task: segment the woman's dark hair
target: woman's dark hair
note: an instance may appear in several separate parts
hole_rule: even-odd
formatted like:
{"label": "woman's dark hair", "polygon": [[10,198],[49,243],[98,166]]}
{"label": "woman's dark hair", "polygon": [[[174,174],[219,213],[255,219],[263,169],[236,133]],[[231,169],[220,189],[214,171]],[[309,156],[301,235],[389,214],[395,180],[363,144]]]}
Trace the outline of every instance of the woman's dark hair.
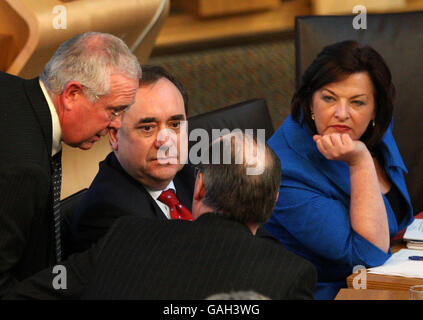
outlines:
{"label": "woman's dark hair", "polygon": [[294,120],[303,125],[305,122],[311,130],[313,134],[317,133],[316,127],[311,117],[311,112],[310,108],[313,94],[325,85],[334,82],[340,81],[353,73],[362,72],[368,72],[374,87],[375,115],[375,126],[369,125],[360,140],[364,142],[370,151],[375,151],[375,147],[379,144],[392,119],[395,90],[391,80],[391,73],[389,69],[381,55],[369,46],[360,47],[358,43],[350,40],[333,44],[326,47],[319,53],[317,57],[307,69],[302,76],[301,83],[294,95],[291,102],[291,113]]}

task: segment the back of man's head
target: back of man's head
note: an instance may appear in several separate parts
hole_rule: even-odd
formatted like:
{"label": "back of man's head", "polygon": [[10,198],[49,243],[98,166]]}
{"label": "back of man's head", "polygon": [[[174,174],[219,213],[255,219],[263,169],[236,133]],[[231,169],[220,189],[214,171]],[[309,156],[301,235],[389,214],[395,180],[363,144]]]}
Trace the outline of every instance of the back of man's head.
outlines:
{"label": "back of man's head", "polygon": [[197,167],[202,174],[205,191],[203,203],[219,214],[233,220],[244,223],[263,224],[270,218],[277,199],[282,174],[280,160],[269,146],[263,141],[256,140],[251,137],[240,132],[236,133],[233,132],[218,139],[209,146],[209,156],[212,161],[208,164],[201,164]]}
{"label": "back of man's head", "polygon": [[67,83],[71,81],[76,81],[84,86],[86,96],[91,102],[95,102],[97,98],[108,94],[110,87],[110,74],[120,74],[128,78],[136,79],[141,77],[141,70],[138,60],[131,52],[125,43],[119,38],[107,33],[92,32],[88,32],[76,36],[63,43],[49,61],[40,76],[41,81],[45,84],[50,91],[58,95],[62,93]]}

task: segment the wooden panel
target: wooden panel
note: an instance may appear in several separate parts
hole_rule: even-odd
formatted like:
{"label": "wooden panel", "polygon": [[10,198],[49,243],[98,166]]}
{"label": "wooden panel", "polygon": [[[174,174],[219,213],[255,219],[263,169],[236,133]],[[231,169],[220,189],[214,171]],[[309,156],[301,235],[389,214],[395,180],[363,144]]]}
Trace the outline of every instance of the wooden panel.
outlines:
{"label": "wooden panel", "polygon": [[310,14],[310,5],[309,0],[294,0],[296,1],[280,2],[277,8],[271,10],[242,15],[230,16],[222,18],[216,18],[202,19],[198,17],[187,14],[178,14],[170,15],[166,21],[162,30],[159,35],[156,43],[156,47],[162,48],[231,37],[251,35],[272,32],[279,32],[294,31],[295,16],[300,15],[306,15]]}
{"label": "wooden panel", "polygon": [[[161,2],[160,5],[164,4],[164,8],[158,7],[155,15],[150,22],[151,25],[144,29],[141,35],[134,41],[134,45],[130,48],[138,59],[138,61],[142,64],[147,62],[155,45],[156,41],[161,29],[162,29],[167,18],[170,10],[170,1],[166,0],[165,2]],[[139,44],[136,43],[139,42]]]}
{"label": "wooden panel", "polygon": [[218,16],[248,12],[259,10],[266,9],[274,8],[278,6],[280,0],[212,0],[214,1],[206,0],[172,0],[172,7],[186,10],[193,14],[203,17]]}
{"label": "wooden panel", "polygon": [[[408,291],[411,286],[416,285],[423,285],[423,278],[410,278],[404,277],[383,275],[375,274],[371,274],[367,273],[367,289],[388,290],[401,290]],[[352,284],[354,277],[358,274],[351,274],[347,279],[347,284],[349,288],[353,288]]]}
{"label": "wooden panel", "polygon": [[393,10],[391,9],[404,8],[406,5],[406,0],[345,0],[341,1],[337,0],[312,0],[313,8],[313,14],[319,15],[336,14],[353,14],[353,8],[357,5],[361,5],[366,7],[368,13],[370,11],[376,12],[377,11]]}
{"label": "wooden panel", "polygon": [[6,71],[7,67],[13,59],[14,57],[14,52],[17,52],[16,46],[14,44],[12,35],[10,35],[0,34],[0,49],[1,47],[0,54],[0,71]]}
{"label": "wooden panel", "polygon": [[[227,16],[220,18],[215,18],[201,19],[200,17],[185,13],[174,13],[169,16],[163,28],[158,37],[156,44],[156,48],[161,49],[211,40],[222,39],[229,37],[233,37],[272,32],[292,31],[294,28],[294,20],[295,16],[312,14],[312,3],[317,3],[318,0],[297,0],[283,1],[281,0],[276,8],[267,11],[253,12],[248,14]],[[384,9],[370,10],[370,12],[385,13],[415,11],[423,10],[423,0],[401,0],[406,1],[404,7],[392,7]],[[337,3],[342,5],[343,1],[337,0],[320,0],[322,4],[327,1],[328,2]],[[352,14],[352,6],[350,5],[347,11],[342,13]],[[196,2],[187,1],[192,4]],[[176,1],[172,0],[171,5]]]}
{"label": "wooden panel", "polygon": [[19,52],[23,49],[28,38],[29,30],[28,26],[22,17],[5,1],[0,1],[0,31],[2,35],[2,42],[0,48],[0,71],[7,71],[14,59],[18,56]]}
{"label": "wooden panel", "polygon": [[[140,44],[139,39],[146,34],[147,27],[151,25],[152,19],[157,16],[159,8],[169,8],[168,3],[164,6],[165,0],[145,0],[141,1],[127,0],[76,0],[72,1],[52,0],[35,1],[31,0],[0,0],[0,30],[4,33],[16,36],[15,40],[20,52],[8,67],[7,72],[26,78],[31,78],[40,74],[44,66],[61,43],[75,35],[88,31],[97,31],[110,33],[122,38],[138,57],[141,63],[147,61],[144,52],[150,53],[154,43],[154,38],[148,36],[147,45],[143,45],[142,56],[137,55],[141,52],[137,49]],[[62,29],[53,27],[56,16],[54,10],[59,4],[66,9],[66,27]],[[163,20],[159,18],[159,23],[154,25],[153,28],[160,27]],[[2,30],[11,30],[6,33]]]}
{"label": "wooden panel", "polygon": [[409,300],[409,292],[405,291],[393,290],[363,290],[347,289],[343,288],[345,289],[341,289],[335,298],[335,300]]}

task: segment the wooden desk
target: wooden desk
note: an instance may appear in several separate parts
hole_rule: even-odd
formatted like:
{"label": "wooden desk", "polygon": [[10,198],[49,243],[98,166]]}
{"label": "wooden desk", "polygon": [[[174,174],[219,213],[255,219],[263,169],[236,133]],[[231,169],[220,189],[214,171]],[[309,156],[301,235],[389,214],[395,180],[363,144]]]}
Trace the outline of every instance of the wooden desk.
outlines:
{"label": "wooden desk", "polygon": [[[374,274],[367,273],[367,289],[386,290],[397,290],[408,291],[411,286],[416,285],[423,285],[423,278],[410,278],[397,276],[393,276]],[[401,241],[396,243],[391,246],[392,252],[394,253],[406,247],[404,242]],[[352,284],[354,278],[358,274],[352,274],[347,278],[347,282],[348,288],[354,289]]]}
{"label": "wooden desk", "polygon": [[358,290],[347,288],[349,289],[341,289],[335,298],[335,300],[409,300],[410,295],[408,291],[392,290]]}
{"label": "wooden desk", "polygon": [[[411,286],[416,285],[423,285],[423,278],[410,278],[397,276],[393,276],[374,274],[367,273],[367,289],[386,290],[397,290],[408,291]],[[347,278],[347,282],[348,288],[353,288],[352,282],[354,278],[357,274],[352,274]]]}

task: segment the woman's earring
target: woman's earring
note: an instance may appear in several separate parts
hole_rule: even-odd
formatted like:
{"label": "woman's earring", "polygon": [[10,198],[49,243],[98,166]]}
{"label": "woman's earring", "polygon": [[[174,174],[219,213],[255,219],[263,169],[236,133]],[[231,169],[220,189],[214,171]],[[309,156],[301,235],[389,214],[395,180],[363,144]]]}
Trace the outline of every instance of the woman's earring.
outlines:
{"label": "woman's earring", "polygon": [[314,122],[315,118],[314,113],[312,111],[311,116],[311,117]]}
{"label": "woman's earring", "polygon": [[376,123],[375,125],[375,120],[372,120],[372,127],[375,127]]}

